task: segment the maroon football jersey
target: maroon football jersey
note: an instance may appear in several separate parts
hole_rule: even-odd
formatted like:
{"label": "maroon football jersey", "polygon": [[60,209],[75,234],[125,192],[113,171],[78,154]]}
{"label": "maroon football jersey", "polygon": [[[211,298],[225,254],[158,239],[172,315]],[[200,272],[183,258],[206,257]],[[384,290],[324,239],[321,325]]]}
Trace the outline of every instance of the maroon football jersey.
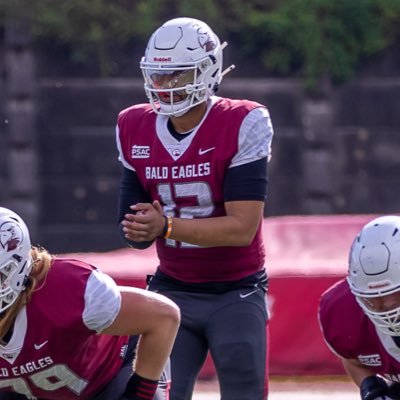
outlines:
{"label": "maroon football jersey", "polygon": [[[122,162],[126,167],[135,171],[143,187],[152,200],[159,200],[163,205],[165,214],[181,218],[203,218],[216,217],[225,215],[223,190],[225,174],[240,147],[239,132],[243,120],[251,110],[263,106],[249,101],[218,98],[211,108],[203,121],[192,134],[179,141],[170,134],[167,127],[168,118],[156,115],[149,104],[137,105],[122,111],[118,119],[118,138]],[[251,245],[244,247],[220,247],[206,248],[168,239],[157,239],[157,249],[160,262],[160,270],[171,277],[187,282],[234,281],[250,275],[262,269],[264,265],[264,252],[261,223]]]}
{"label": "maroon football jersey", "polygon": [[13,391],[24,395],[28,398],[75,399],[89,399],[112,379],[120,369],[128,340],[126,336],[121,337],[97,334],[85,326],[82,315],[85,305],[84,295],[87,281],[94,267],[76,260],[64,259],[55,259],[46,278],[33,293],[31,300],[18,316],[16,326],[22,347],[18,348],[17,343],[15,353],[2,353],[0,360],[0,390]]}
{"label": "maroon football jersey", "polygon": [[324,293],[321,298],[320,303],[319,315],[321,327],[325,340],[334,352],[343,357],[349,359],[356,359],[367,367],[373,370],[375,374],[380,374],[390,380],[400,382],[400,349],[395,343],[392,337],[383,333],[376,329],[374,325],[360,307],[352,294],[346,281],[342,280],[333,286]]}

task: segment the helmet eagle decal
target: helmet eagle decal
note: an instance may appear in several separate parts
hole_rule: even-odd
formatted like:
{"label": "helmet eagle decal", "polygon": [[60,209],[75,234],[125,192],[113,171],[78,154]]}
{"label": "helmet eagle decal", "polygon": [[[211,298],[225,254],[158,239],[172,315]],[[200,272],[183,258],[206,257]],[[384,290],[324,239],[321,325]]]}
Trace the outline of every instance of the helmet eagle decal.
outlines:
{"label": "helmet eagle decal", "polygon": [[16,221],[11,218],[10,217],[10,221],[3,223],[0,227],[0,246],[7,251],[11,251],[16,249],[23,239],[23,234],[21,229],[18,225]]}

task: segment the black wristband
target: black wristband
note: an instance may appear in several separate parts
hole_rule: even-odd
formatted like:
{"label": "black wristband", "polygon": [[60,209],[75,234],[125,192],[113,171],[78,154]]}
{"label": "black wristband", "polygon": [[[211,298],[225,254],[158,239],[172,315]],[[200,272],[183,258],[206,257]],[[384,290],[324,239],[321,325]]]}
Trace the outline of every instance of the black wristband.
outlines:
{"label": "black wristband", "polygon": [[124,398],[131,400],[144,400],[153,399],[156,391],[157,390],[158,380],[152,380],[142,377],[135,373],[130,377],[130,378],[127,384],[126,389],[124,394]]}
{"label": "black wristband", "polygon": [[163,218],[164,216],[164,222],[165,220],[163,230],[160,236],[160,237],[164,238],[166,235],[168,231],[168,219],[164,214]]}
{"label": "black wristband", "polygon": [[377,376],[369,376],[363,380],[360,386],[360,395],[362,400],[373,400],[380,396],[388,395],[388,386],[385,380]]}
{"label": "black wristband", "polygon": [[391,399],[395,400],[399,400],[400,398],[400,383],[396,382],[392,382],[391,384],[388,384],[388,395]]}

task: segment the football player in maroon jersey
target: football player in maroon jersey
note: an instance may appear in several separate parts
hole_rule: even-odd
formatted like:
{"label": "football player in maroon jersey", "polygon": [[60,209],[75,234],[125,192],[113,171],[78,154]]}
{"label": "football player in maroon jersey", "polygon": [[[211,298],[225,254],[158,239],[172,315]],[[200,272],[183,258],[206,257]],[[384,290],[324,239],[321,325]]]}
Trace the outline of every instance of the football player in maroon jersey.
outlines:
{"label": "football player in maroon jersey", "polygon": [[350,251],[348,277],[337,283],[323,294],[320,301],[319,316],[322,331],[327,344],[341,360],[347,373],[359,388],[362,400],[381,400],[400,399],[400,240],[400,216],[384,216],[375,219],[365,225],[355,239]]}
{"label": "football player in maroon jersey", "polygon": [[[117,286],[113,280],[93,266],[74,259],[65,259],[51,256],[45,249],[31,246],[28,228],[20,217],[10,210],[0,207],[0,400],[43,399],[149,400],[154,397],[159,379],[167,362],[179,326],[180,314],[177,305],[164,296],[139,289]],[[164,379],[156,398],[167,399],[169,382]],[[11,239],[14,245],[8,246]],[[132,365],[135,361],[134,372]]]}
{"label": "football player in maroon jersey", "polygon": [[273,130],[268,110],[261,104],[246,100],[235,100],[215,95],[224,76],[233,66],[223,70],[222,55],[225,46],[206,23],[192,18],[177,18],[166,22],[152,34],[140,65],[144,78],[149,103],[133,106],[119,113],[117,127],[117,144],[123,168],[120,192],[119,226],[123,237],[132,248],[144,249],[156,241],[159,265],[149,284],[149,289],[165,294],[179,305],[182,315],[181,325],[171,356],[172,380],[171,396],[173,400],[191,399],[195,381],[210,349],[217,370],[222,400],[261,400],[267,398],[267,342],[266,337],[267,313],[265,299],[267,279],[264,263],[264,248],[261,230],[267,183],[267,170]]}

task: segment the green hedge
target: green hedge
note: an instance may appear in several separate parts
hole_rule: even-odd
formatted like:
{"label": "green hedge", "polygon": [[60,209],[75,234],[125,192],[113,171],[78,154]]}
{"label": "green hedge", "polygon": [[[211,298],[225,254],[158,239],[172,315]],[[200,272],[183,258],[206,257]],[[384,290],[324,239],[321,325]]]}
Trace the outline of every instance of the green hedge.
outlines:
{"label": "green hedge", "polygon": [[310,88],[317,86],[321,79],[328,79],[334,83],[342,82],[352,77],[359,65],[368,57],[385,49],[398,37],[400,29],[400,0],[201,0],[183,0],[177,1],[157,0],[0,0],[0,15],[13,19],[25,18],[32,28],[34,42],[40,48],[62,48],[68,57],[62,61],[85,68],[100,76],[113,76],[121,73],[121,64],[131,64],[132,71],[137,69],[137,62],[132,55],[141,53],[151,32],[165,20],[178,16],[189,16],[206,20],[223,39],[227,39],[231,44],[228,48],[231,61],[254,65],[262,75],[301,76]]}
{"label": "green hedge", "polygon": [[248,18],[248,23],[251,27],[252,36],[258,40],[256,46],[264,49],[260,56],[263,60],[264,65],[285,75],[295,72],[300,72],[309,86],[315,86],[320,79],[327,76],[334,82],[342,82],[352,77],[357,67],[365,58],[383,50],[394,41],[400,30],[400,0],[287,0],[278,2],[279,6],[271,12],[254,12]]}

